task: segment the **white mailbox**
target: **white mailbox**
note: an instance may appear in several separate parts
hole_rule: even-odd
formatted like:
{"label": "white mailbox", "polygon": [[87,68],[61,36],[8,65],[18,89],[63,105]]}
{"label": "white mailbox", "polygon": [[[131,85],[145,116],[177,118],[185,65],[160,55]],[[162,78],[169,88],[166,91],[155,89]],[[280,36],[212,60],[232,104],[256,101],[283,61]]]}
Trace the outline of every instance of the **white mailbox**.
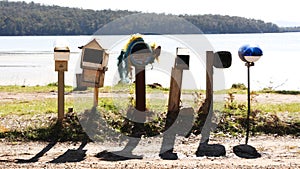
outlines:
{"label": "white mailbox", "polygon": [[55,67],[55,71],[67,71],[68,69],[68,62],[70,54],[70,50],[67,42],[65,41],[59,40],[55,42],[54,53]]}

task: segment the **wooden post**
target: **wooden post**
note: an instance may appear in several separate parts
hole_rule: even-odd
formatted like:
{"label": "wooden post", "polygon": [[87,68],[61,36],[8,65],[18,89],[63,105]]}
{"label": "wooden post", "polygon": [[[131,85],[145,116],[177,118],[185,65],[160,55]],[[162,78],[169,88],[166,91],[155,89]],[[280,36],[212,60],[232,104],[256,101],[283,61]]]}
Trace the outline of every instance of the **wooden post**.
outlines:
{"label": "wooden post", "polygon": [[180,110],[180,102],[181,92],[182,78],[183,70],[181,69],[176,68],[172,68],[170,86],[169,96],[168,107],[167,117],[166,121],[165,130],[167,130],[175,121],[176,120]]}
{"label": "wooden post", "polygon": [[145,81],[145,67],[135,67],[135,84],[136,102],[136,109],[139,111],[144,112],[146,109],[146,98]]}
{"label": "wooden post", "polygon": [[207,121],[205,123],[206,127],[203,127],[201,132],[202,138],[201,136],[200,144],[205,143],[207,143],[209,139],[211,129],[210,127],[212,123],[211,120],[212,120],[213,110],[213,69],[214,55],[213,51],[207,51],[206,54],[206,96],[205,103],[202,110],[203,110],[203,116],[202,120],[203,120]]}
{"label": "wooden post", "polygon": [[207,51],[206,54],[206,101],[208,104],[207,110],[204,110],[204,113],[208,114],[213,101],[213,68],[214,56],[214,52],[212,51]]}
{"label": "wooden post", "polygon": [[183,70],[182,69],[172,68],[171,77],[170,88],[169,97],[168,108],[168,112],[170,112],[179,111],[180,107],[179,108],[180,104],[181,91],[182,79]]}
{"label": "wooden post", "polygon": [[98,106],[98,99],[99,93],[99,89],[100,88],[96,87],[94,89],[94,101],[93,106],[96,107]]}
{"label": "wooden post", "polygon": [[58,122],[62,123],[64,116],[64,72],[63,70],[59,70],[58,73]]}

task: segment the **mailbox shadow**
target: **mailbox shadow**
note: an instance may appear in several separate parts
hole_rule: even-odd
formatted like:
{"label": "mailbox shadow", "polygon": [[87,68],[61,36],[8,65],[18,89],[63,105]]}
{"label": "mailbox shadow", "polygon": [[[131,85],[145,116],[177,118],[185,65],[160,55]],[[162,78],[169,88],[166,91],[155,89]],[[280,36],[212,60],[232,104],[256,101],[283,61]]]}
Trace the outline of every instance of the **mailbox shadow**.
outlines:
{"label": "mailbox shadow", "polygon": [[[200,112],[200,114],[198,114],[197,121],[201,122],[201,124],[197,127],[202,128],[196,132],[198,133],[196,134],[201,134],[201,139],[198,147],[196,152],[196,156],[199,157],[207,156],[208,157],[217,157],[224,156],[226,155],[226,151],[225,146],[224,146],[220,144],[209,144],[210,133],[212,130],[213,129],[217,127],[217,124],[213,122],[212,118],[213,120],[214,112],[209,110],[212,108],[211,105],[210,105],[207,100],[205,102],[200,108],[198,112]],[[203,113],[206,112],[208,113]]]}
{"label": "mailbox shadow", "polygon": [[[88,142],[88,140],[84,140],[86,141],[83,141],[79,148],[76,150],[70,150],[72,149],[67,150],[64,154],[55,159],[49,162],[52,163],[58,163],[75,162],[79,162],[85,159],[86,153],[87,150],[83,150],[83,149],[86,145]],[[16,159],[16,163],[31,163],[38,162],[41,157],[42,157],[56,145],[58,141],[56,139],[55,141],[51,141],[46,147],[39,152],[33,157],[29,159]]]}
{"label": "mailbox shadow", "polygon": [[33,157],[29,159],[16,159],[16,163],[31,163],[36,162],[50,150],[56,145],[57,141],[57,140],[50,142],[47,146],[38,153]]}
{"label": "mailbox shadow", "polygon": [[132,121],[134,124],[132,129],[132,133],[131,133],[128,138],[128,142],[125,146],[121,151],[117,151],[109,152],[105,150],[97,154],[96,157],[102,160],[109,161],[120,161],[134,159],[141,159],[144,157],[142,156],[134,155],[132,152],[138,145],[141,139],[142,135],[146,134],[145,131],[144,123],[141,123],[147,120],[146,119],[146,113],[144,112],[139,111],[134,108],[129,108],[127,112],[127,119],[125,120]]}
{"label": "mailbox shadow", "polygon": [[178,158],[177,153],[173,152],[176,136],[177,135],[188,137],[190,134],[193,125],[194,117],[194,110],[191,108],[184,108],[179,111],[173,112],[168,112],[166,120],[165,131],[163,135],[163,140],[159,156],[160,156],[161,159],[168,160],[177,160]]}
{"label": "mailbox shadow", "polygon": [[241,145],[234,146],[233,149],[234,154],[241,158],[251,159],[260,158],[261,156],[261,154],[257,152],[257,150],[253,147],[249,145],[245,144],[239,144]]}
{"label": "mailbox shadow", "polygon": [[86,151],[88,150],[83,150],[83,148],[87,145],[88,141],[86,140],[84,140],[80,146],[78,147],[80,148],[73,150],[75,149],[68,149],[66,152],[55,159],[49,162],[52,163],[58,163],[75,162],[79,162],[84,160],[86,156]]}
{"label": "mailbox shadow", "polygon": [[55,128],[52,134],[50,134],[54,136],[52,138],[46,147],[44,148],[33,157],[29,159],[16,159],[16,163],[29,163],[38,162],[38,160],[42,157],[56,145],[58,141],[58,137],[61,126],[61,124],[60,123],[56,123]]}
{"label": "mailbox shadow", "polygon": [[142,159],[143,157],[144,156],[140,156],[132,154],[133,149],[135,149],[140,141],[141,139],[140,137],[136,138],[134,137],[130,137],[128,142],[124,148],[120,151],[114,151],[110,152],[106,150],[103,151],[95,155],[95,157],[99,158],[100,160],[109,161],[121,161],[135,159]]}

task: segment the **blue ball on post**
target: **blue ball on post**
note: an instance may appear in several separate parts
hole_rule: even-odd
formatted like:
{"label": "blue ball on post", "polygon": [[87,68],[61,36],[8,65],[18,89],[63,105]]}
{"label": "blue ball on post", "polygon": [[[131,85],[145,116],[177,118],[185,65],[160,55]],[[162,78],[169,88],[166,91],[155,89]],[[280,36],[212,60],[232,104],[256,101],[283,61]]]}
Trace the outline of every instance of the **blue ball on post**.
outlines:
{"label": "blue ball on post", "polygon": [[253,45],[245,45],[241,47],[240,47],[238,51],[238,54],[241,60],[245,62],[256,62],[263,54],[263,52],[261,48],[257,46]]}

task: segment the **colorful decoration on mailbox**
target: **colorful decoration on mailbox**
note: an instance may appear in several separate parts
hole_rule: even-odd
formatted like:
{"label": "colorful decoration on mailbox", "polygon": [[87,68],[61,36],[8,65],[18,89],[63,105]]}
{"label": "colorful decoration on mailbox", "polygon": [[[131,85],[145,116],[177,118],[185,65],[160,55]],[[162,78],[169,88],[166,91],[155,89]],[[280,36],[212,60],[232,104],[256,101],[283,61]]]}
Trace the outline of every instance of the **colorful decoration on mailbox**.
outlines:
{"label": "colorful decoration on mailbox", "polygon": [[145,43],[143,38],[141,34],[133,34],[128,41],[122,50],[118,58],[118,70],[120,78],[120,83],[128,83],[131,81],[132,77],[132,66],[139,66],[141,67],[150,64],[154,63],[155,59],[157,62],[161,51],[161,47],[156,45],[155,43],[149,44]]}

